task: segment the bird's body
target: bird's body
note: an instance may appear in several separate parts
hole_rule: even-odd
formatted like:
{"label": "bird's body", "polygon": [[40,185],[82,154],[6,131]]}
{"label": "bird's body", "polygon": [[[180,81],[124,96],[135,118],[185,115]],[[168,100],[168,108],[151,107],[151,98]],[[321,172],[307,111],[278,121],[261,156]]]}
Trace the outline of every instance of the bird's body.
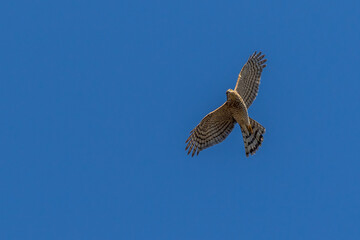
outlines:
{"label": "bird's body", "polygon": [[239,125],[245,128],[250,125],[250,121],[248,115],[247,108],[243,100],[239,94],[233,90],[229,89],[227,93],[228,98],[225,104],[227,105],[229,109],[231,114],[236,121]]}
{"label": "bird's body", "polygon": [[198,154],[202,150],[222,141],[228,136],[234,127],[235,123],[238,123],[241,128],[245,147],[246,155],[254,154],[263,141],[263,135],[265,132],[265,128],[257,122],[249,117],[248,113],[248,109],[256,97],[258,90],[262,70],[265,66],[266,59],[262,60],[265,56],[255,52],[249,59],[240,72],[237,83],[234,90],[230,89],[226,91],[227,100],[222,106],[205,116],[198,126],[195,127],[190,133],[187,143],[188,154],[192,153],[193,157],[195,153]]}

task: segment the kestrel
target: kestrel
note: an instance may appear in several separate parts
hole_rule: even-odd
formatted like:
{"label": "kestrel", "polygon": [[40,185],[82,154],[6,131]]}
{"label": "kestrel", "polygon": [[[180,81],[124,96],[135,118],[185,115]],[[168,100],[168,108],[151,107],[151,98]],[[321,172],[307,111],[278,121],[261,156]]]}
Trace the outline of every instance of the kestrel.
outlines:
{"label": "kestrel", "polygon": [[241,70],[234,90],[230,89],[226,91],[227,101],[220,107],[206,115],[196,127],[190,132],[190,136],[186,141],[187,145],[185,150],[188,150],[188,154],[192,153],[192,156],[207,148],[223,141],[232,131],[236,123],[239,124],[242,132],[245,148],[246,156],[253,155],[262,143],[265,130],[263,126],[248,116],[248,109],[257,96],[262,71],[266,66],[265,62],[267,61],[261,53],[254,52],[249,58],[248,60]]}

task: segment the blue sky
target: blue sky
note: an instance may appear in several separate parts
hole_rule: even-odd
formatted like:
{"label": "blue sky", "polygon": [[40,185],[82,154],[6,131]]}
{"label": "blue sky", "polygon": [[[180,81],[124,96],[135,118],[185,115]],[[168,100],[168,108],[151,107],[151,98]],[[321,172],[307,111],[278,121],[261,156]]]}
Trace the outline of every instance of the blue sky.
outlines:
{"label": "blue sky", "polygon": [[[358,72],[360,60],[360,1],[162,1],[4,1],[0,3],[1,37],[0,72],[0,144],[0,239],[208,239],[287,239],[360,239],[360,156],[359,152],[360,82]],[[202,152],[195,158],[189,158],[184,150],[189,131],[209,112],[221,105],[226,99],[225,91],[235,86],[238,73],[249,56],[256,50],[264,51],[269,62],[263,73],[258,97],[249,110],[249,115],[267,128],[263,144],[255,156],[246,158],[240,130],[238,125],[224,142]]]}

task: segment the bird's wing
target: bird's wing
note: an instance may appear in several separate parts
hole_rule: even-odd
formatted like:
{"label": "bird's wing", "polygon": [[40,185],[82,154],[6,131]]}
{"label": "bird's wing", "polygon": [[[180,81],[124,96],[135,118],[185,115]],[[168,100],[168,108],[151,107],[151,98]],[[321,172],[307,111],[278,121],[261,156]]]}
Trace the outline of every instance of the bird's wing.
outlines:
{"label": "bird's wing", "polygon": [[234,127],[235,122],[229,109],[226,103],[220,107],[212,112],[206,115],[198,125],[190,132],[190,136],[186,141],[187,145],[185,150],[188,150],[188,154],[192,153],[193,157],[195,153],[197,154],[204,149],[214,145],[223,141],[230,133]]}
{"label": "bird's wing", "polygon": [[254,52],[249,58],[245,65],[243,67],[239,75],[235,89],[240,95],[243,99],[248,109],[252,103],[255,99],[257,95],[260,82],[260,79],[262,71],[266,66],[264,63],[268,60],[262,58],[266,57],[260,52]]}

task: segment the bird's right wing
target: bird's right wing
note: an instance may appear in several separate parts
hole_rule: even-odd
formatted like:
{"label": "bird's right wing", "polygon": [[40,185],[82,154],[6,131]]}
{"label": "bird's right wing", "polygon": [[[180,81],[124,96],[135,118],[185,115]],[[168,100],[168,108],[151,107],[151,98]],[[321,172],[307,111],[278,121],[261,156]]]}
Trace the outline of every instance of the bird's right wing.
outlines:
{"label": "bird's right wing", "polygon": [[204,149],[214,145],[223,141],[231,132],[235,125],[235,121],[232,116],[226,103],[220,107],[212,112],[206,115],[202,120],[190,133],[190,135],[186,142],[188,143],[185,150],[188,150],[188,154],[192,153],[193,157],[195,153],[197,154]]}

